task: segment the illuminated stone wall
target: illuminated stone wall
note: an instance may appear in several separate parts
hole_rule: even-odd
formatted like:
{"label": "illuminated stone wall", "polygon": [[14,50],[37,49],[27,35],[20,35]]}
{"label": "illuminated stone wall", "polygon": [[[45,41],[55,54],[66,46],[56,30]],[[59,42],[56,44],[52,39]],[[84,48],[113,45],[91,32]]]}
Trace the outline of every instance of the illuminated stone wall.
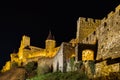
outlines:
{"label": "illuminated stone wall", "polygon": [[[87,22],[85,18],[81,18],[81,16],[78,20],[77,31],[76,39],[79,39],[78,43],[79,41],[79,43],[88,44],[98,44],[97,55],[96,61],[97,60],[98,60],[102,58],[102,59],[106,59],[111,57],[114,58],[120,57],[120,49],[119,51],[120,45],[119,46],[120,40],[120,26],[119,28],[120,24],[120,5],[116,7],[114,12],[112,11],[104,18],[101,20],[97,20],[97,22],[96,23],[98,24],[96,24],[94,23],[96,27],[93,26],[93,27],[89,27],[90,25],[92,26],[93,24],[93,20],[92,22],[90,18],[90,21],[88,18]],[[88,29],[91,31],[90,32],[87,30]],[[84,28],[88,28],[87,29],[85,29]],[[85,30],[83,32],[83,29]],[[91,30],[92,29],[94,29],[95,30]],[[92,23],[90,23],[91,21]],[[91,28],[90,30],[89,28]]]}
{"label": "illuminated stone wall", "polygon": [[54,40],[48,40],[44,41],[46,42],[45,50],[44,48],[41,48],[33,46],[30,45],[30,37],[24,35],[23,37],[22,35],[22,38],[20,46],[18,53],[14,53],[10,54],[11,60],[11,62],[10,62],[8,67],[8,63],[7,62],[3,69],[5,71],[9,70],[11,68],[9,66],[11,66],[12,62],[15,62],[19,65],[17,66],[22,66],[26,64],[31,61],[36,61],[37,62],[40,57],[47,57],[51,58],[54,57],[59,49],[59,47],[54,46],[56,45],[56,41]]}
{"label": "illuminated stone wall", "polygon": [[117,8],[116,6],[115,12],[112,11],[112,12],[108,14],[108,16],[103,19],[101,24],[99,28],[98,29],[99,33],[98,42],[99,43],[98,48],[98,54],[97,59],[103,58],[101,59],[106,59],[112,57],[110,58],[115,58],[120,57],[120,49],[119,51],[120,47],[120,43],[119,45],[120,41],[120,4]]}
{"label": "illuminated stone wall", "polygon": [[[119,65],[120,59],[120,43],[119,45],[120,41],[120,5],[116,7],[115,10],[110,12],[107,16],[100,20],[100,24],[98,25],[97,25],[96,29],[92,30],[94,31],[88,32],[90,31],[86,29],[85,31],[84,27],[86,26],[81,24],[87,21],[85,19],[81,21],[84,21],[82,22],[81,23],[80,17],[78,21],[79,25],[76,27],[78,28],[77,31],[76,39],[80,40],[78,42],[78,43],[87,44],[96,44],[97,46],[96,50],[98,51],[95,53],[94,51],[94,55],[96,54],[96,58],[95,59],[97,63],[96,64],[96,69],[95,67],[96,73],[95,77],[96,76],[105,76],[110,74],[108,73],[115,72],[119,72],[120,70],[119,68],[120,64]],[[78,47],[78,53],[79,51],[80,47],[79,49]],[[83,27],[83,29],[80,28]],[[80,54],[83,52],[79,53]],[[89,33],[91,34],[88,34]],[[88,59],[89,61],[89,58]]]}
{"label": "illuminated stone wall", "polygon": [[11,62],[9,61],[7,61],[5,65],[4,67],[3,65],[3,69],[0,71],[3,72],[10,70],[11,66]]}
{"label": "illuminated stone wall", "polygon": [[96,30],[96,28],[100,25],[101,21],[101,20],[89,18],[80,17],[77,22],[77,28],[76,39],[77,37],[79,44],[84,38],[88,37],[88,35],[92,33],[92,32]]}
{"label": "illuminated stone wall", "polygon": [[107,61],[103,61],[101,62],[96,64],[95,69],[95,75],[96,73],[95,77],[107,76],[111,73],[116,72],[120,72],[120,63],[117,63],[109,65],[108,66]]}
{"label": "illuminated stone wall", "polygon": [[30,37],[23,35],[22,38],[19,50],[18,55],[20,59],[23,59],[24,58],[23,53],[23,49],[28,46],[30,46]]}
{"label": "illuminated stone wall", "polygon": [[67,64],[68,60],[72,57],[75,57],[75,49],[73,48],[71,43],[69,43],[63,42],[61,45],[59,50],[53,60],[53,70],[54,72],[58,71],[65,72],[67,71]]}

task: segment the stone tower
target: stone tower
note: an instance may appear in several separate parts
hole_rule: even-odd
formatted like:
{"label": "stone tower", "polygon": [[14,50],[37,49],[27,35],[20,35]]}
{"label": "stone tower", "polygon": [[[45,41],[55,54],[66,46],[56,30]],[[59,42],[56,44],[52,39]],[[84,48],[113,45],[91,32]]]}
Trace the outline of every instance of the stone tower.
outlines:
{"label": "stone tower", "polygon": [[45,48],[47,52],[48,53],[54,52],[53,51],[56,46],[56,42],[53,35],[52,36],[51,32],[50,30],[47,38],[45,42]]}
{"label": "stone tower", "polygon": [[30,37],[24,35],[22,38],[21,43],[18,54],[19,59],[23,59],[23,48],[28,47],[26,46],[30,46]]}
{"label": "stone tower", "polygon": [[80,44],[81,42],[84,38],[85,38],[90,34],[95,31],[98,26],[100,25],[101,21],[99,19],[95,19],[89,18],[80,17],[77,22],[77,29],[76,38]]}

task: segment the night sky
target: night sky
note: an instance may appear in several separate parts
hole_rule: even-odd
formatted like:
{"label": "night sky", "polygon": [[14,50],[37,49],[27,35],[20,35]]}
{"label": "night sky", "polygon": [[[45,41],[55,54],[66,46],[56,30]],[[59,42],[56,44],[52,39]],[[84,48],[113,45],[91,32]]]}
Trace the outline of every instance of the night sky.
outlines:
{"label": "night sky", "polygon": [[33,46],[42,47],[44,48],[45,41],[47,37],[49,31],[50,29],[52,33],[55,37],[56,42],[58,47],[61,43],[62,42],[67,42],[76,37],[77,19],[80,17],[87,17],[97,19],[101,19],[106,16],[109,12],[115,9],[115,8],[120,2],[119,0],[79,0],[79,2],[72,0],[67,0],[69,1],[63,0],[56,0],[51,2],[51,0],[43,0],[45,1],[39,0],[40,2],[35,1],[33,0],[34,1],[14,2],[16,3],[8,2],[3,4],[4,6],[0,8],[0,69],[5,63],[6,60],[7,62],[10,58],[10,53],[15,52],[17,52],[20,45],[20,40],[21,42],[22,35],[26,35],[30,37],[31,39],[31,45]]}

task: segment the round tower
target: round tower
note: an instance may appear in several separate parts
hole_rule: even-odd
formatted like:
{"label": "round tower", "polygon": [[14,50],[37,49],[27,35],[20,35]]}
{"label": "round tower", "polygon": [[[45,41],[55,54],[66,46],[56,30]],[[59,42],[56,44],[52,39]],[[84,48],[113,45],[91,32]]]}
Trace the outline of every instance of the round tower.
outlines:
{"label": "round tower", "polygon": [[56,42],[53,35],[52,36],[51,32],[50,30],[47,38],[45,42],[46,43],[45,46],[46,50],[49,51],[53,50],[55,48],[56,44]]}

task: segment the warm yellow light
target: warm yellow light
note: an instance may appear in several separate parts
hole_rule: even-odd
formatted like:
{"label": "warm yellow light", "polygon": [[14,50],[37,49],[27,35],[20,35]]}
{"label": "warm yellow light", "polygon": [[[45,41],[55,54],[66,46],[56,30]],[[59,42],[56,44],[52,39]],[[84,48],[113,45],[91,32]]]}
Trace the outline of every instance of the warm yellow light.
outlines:
{"label": "warm yellow light", "polygon": [[85,60],[94,60],[94,52],[91,50],[83,50],[82,53],[82,58],[83,62]]}

